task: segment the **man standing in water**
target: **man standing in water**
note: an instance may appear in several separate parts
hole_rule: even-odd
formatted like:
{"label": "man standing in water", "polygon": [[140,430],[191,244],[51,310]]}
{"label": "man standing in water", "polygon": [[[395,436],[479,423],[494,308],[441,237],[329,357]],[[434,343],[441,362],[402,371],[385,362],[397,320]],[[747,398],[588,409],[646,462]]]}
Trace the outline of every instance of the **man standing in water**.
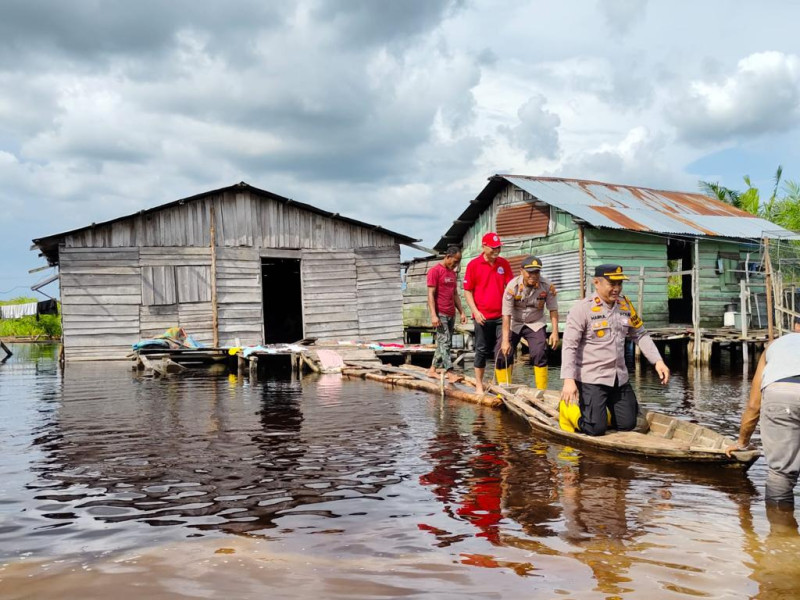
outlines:
{"label": "man standing in water", "polygon": [[[556,348],[559,342],[558,325],[558,308],[555,286],[541,277],[542,261],[536,256],[524,256],[521,265],[521,274],[510,281],[505,290],[502,306],[502,341],[498,352],[497,379],[502,383],[501,374],[504,369],[508,372],[502,374],[502,379],[510,383],[513,360],[517,345],[521,337],[525,339],[529,349],[530,361],[533,368],[536,389],[546,390],[548,385],[547,356],[546,345]],[[545,306],[549,311],[551,326],[549,341],[546,337],[546,324],[544,320],[544,312]]]}
{"label": "man standing in water", "polygon": [[502,324],[502,299],[505,286],[513,278],[509,262],[500,256],[502,244],[497,234],[490,231],[482,237],[482,253],[467,264],[463,285],[466,299],[474,320],[475,348],[474,368],[476,383],[476,392],[480,394],[484,393],[483,379],[487,357],[491,356],[499,337]]}
{"label": "man standing in water", "polygon": [[592,436],[605,435],[610,414],[611,427],[621,431],[631,430],[636,426],[638,403],[630,384],[625,362],[625,340],[629,338],[635,342],[658,373],[662,384],[668,383],[670,372],[630,301],[621,294],[623,281],[628,279],[619,264],[601,264],[595,270],[593,281],[595,294],[576,303],[568,314],[563,340],[561,377],[564,381],[562,392],[562,428],[566,428],[564,421],[572,406],[579,405],[580,415],[577,421],[570,419],[572,427]]}
{"label": "man standing in water", "polygon": [[457,275],[456,270],[461,262],[461,251],[458,246],[452,245],[447,248],[444,258],[429,270],[427,276],[427,303],[431,318],[432,326],[436,328],[436,348],[428,375],[435,378],[437,374],[436,368],[440,363],[449,381],[454,382],[456,378],[452,371],[452,363],[451,350],[456,310],[460,315],[460,321],[462,325],[466,323],[466,315],[463,310],[457,287]]}
{"label": "man standing in water", "polygon": [[768,466],[765,495],[766,503],[782,508],[794,508],[794,490],[800,471],[800,317],[794,320],[794,333],[789,333],[771,342],[761,355],[752,382],[748,404],[742,416],[738,443],[725,449],[728,455],[747,446],[760,418],[762,443]]}

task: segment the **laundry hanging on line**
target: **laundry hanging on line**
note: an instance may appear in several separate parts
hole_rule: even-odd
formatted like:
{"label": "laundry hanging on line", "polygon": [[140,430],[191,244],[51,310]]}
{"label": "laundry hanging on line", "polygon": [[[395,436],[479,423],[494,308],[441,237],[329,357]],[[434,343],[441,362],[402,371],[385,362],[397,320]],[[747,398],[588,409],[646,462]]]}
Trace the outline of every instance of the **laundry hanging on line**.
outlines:
{"label": "laundry hanging on line", "polygon": [[50,299],[42,301],[20,304],[0,305],[0,318],[5,319],[15,319],[30,316],[36,316],[38,320],[39,315],[58,315],[58,305],[56,300]]}

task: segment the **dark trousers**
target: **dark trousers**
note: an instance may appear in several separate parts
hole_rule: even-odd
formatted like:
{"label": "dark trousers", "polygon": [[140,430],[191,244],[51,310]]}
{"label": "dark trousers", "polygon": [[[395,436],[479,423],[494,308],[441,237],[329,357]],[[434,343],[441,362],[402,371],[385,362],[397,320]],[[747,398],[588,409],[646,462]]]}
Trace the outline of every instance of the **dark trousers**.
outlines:
{"label": "dark trousers", "polygon": [[482,326],[475,321],[474,327],[475,343],[475,350],[474,367],[479,368],[485,368],[488,357],[492,357],[492,351],[495,347],[502,334],[502,318],[487,319]]}
{"label": "dark trousers", "polygon": [[579,393],[579,403],[581,414],[579,421],[579,427],[582,432],[591,436],[603,436],[608,428],[606,408],[610,410],[611,417],[611,428],[620,431],[628,431],[634,429],[637,423],[638,403],[634,392],[629,382],[621,385],[615,382],[615,386],[577,382]]}
{"label": "dark trousers", "polygon": [[514,354],[521,337],[526,340],[529,348],[530,360],[531,366],[547,367],[546,339],[546,328],[542,327],[538,331],[534,331],[527,326],[523,326],[519,333],[510,332],[510,340],[511,349],[508,355],[503,355],[500,351],[502,340],[502,335],[498,338],[495,348],[495,353],[497,357],[497,367],[503,369],[513,365]]}

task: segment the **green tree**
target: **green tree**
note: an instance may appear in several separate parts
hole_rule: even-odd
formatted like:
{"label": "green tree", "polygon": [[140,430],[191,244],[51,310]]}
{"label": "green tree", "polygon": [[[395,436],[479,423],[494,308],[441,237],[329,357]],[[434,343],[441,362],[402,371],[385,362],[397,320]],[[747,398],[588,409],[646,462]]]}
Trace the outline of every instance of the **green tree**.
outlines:
{"label": "green tree", "polygon": [[742,177],[748,189],[742,191],[734,190],[721,185],[717,182],[699,181],[699,187],[704,193],[745,211],[770,221],[786,229],[794,231],[800,230],[800,184],[794,181],[788,180],[782,183],[783,168],[779,165],[773,178],[773,187],[770,196],[762,201],[760,190],[753,185],[748,174]]}

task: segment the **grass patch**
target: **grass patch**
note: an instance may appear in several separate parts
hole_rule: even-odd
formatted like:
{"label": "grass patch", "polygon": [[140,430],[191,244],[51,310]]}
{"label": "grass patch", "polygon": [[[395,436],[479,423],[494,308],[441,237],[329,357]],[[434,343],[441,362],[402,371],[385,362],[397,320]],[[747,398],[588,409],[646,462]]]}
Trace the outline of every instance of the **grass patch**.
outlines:
{"label": "grass patch", "polygon": [[[15,319],[0,319],[0,337],[44,337],[56,339],[61,337],[62,332],[60,311],[61,313],[61,306],[59,302],[59,315],[42,315],[37,318],[36,316],[28,316]],[[18,297],[10,300],[0,301],[0,305],[5,305],[22,304],[39,301],[38,299],[29,297]]]}

